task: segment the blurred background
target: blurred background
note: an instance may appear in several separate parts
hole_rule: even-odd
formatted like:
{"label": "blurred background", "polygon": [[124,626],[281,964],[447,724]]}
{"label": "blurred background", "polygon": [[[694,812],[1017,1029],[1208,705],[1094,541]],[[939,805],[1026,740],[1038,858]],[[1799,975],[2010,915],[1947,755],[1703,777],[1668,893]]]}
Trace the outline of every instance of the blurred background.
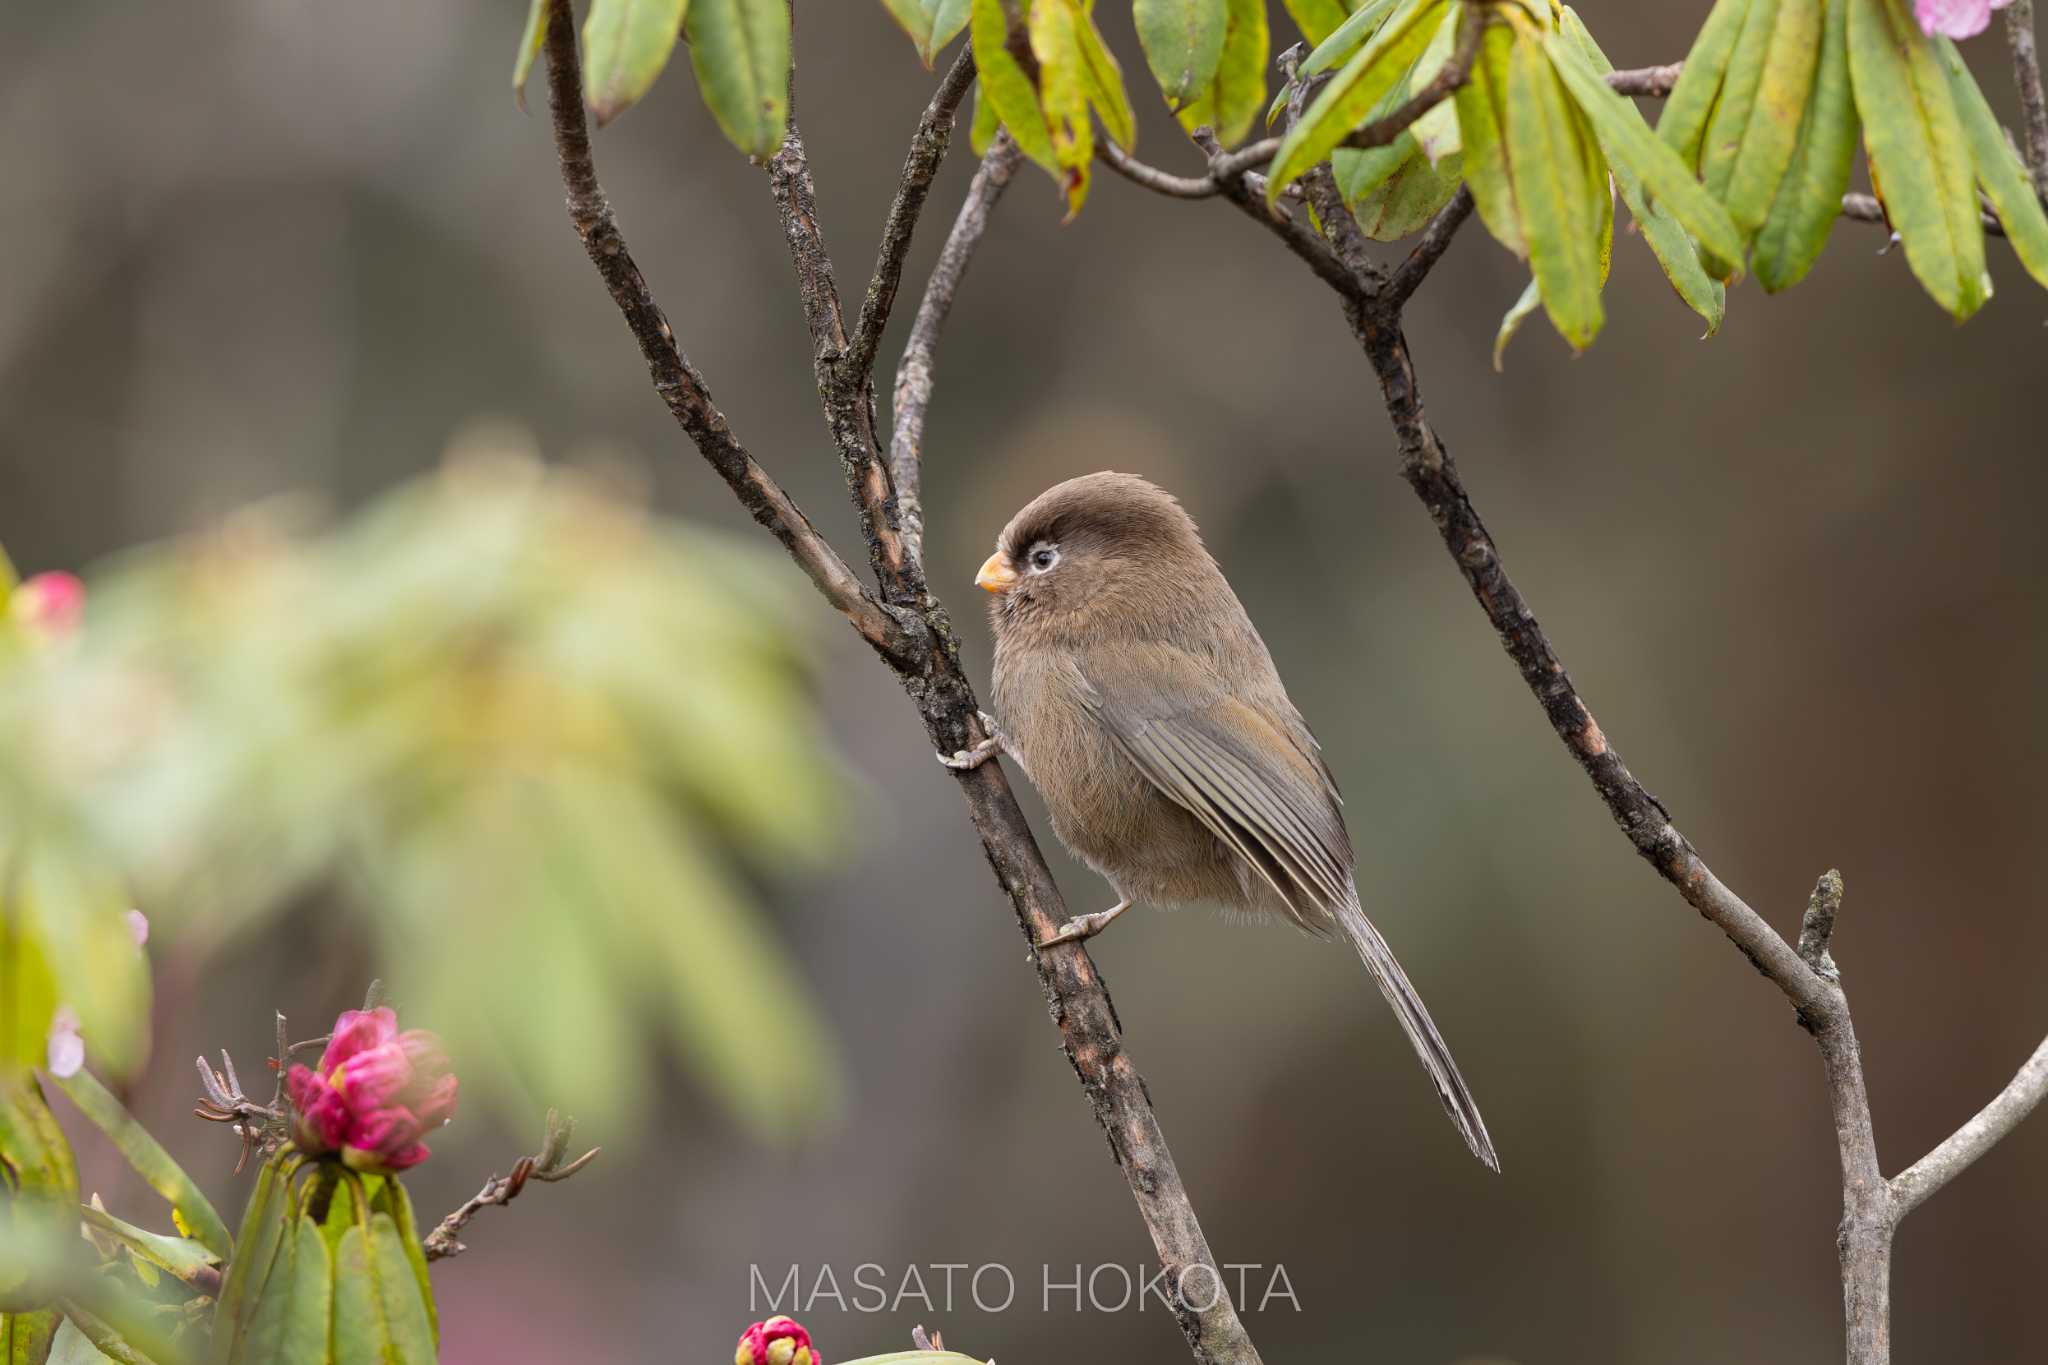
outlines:
{"label": "blurred background", "polygon": [[[952,790],[894,682],[749,524],[673,425],[566,222],[544,113],[519,113],[506,82],[525,7],[514,0],[192,0],[170,7],[84,1],[0,9],[0,539],[22,571],[80,568],[110,631],[213,678],[212,750],[181,759],[240,820],[227,850],[181,834],[159,787],[113,821],[156,849],[153,1056],[128,1097],[225,1209],[243,1198],[230,1136],[190,1118],[193,1055],[225,1046],[258,1072],[278,1007],[309,1035],[384,975],[413,1023],[468,1039],[465,1109],[410,1184],[430,1218],[535,1145],[546,1105],[567,1103],[607,1153],[587,1175],[484,1214],[437,1278],[449,1362],[713,1360],[766,1305],[749,1277],[924,1267],[935,1301],[870,1315],[825,1300],[801,1314],[829,1360],[906,1347],[914,1321],[1001,1361],[1176,1359],[1183,1350],[1164,1312],[1041,1311],[1041,1269],[1149,1264],[1152,1251],[1048,1024],[1022,945]],[[1145,473],[1181,494],[1246,602],[1344,783],[1367,905],[1408,965],[1483,1102],[1506,1172],[1489,1178],[1460,1147],[1357,963],[1338,950],[1198,912],[1138,914],[1093,946],[1218,1258],[1253,1265],[1250,1329],[1269,1360],[1786,1362],[1838,1356],[1837,1175],[1817,1056],[1780,997],[1638,860],[1545,725],[1400,477],[1374,384],[1323,287],[1228,207],[1159,200],[1105,174],[1070,226],[1051,182],[1027,166],[1000,211],[947,331],[927,445],[928,557],[984,683],[989,645],[969,579],[1009,513],[1052,481],[1105,466]],[[1576,361],[1540,320],[1490,369],[1492,332],[1526,277],[1482,232],[1467,231],[1410,312],[1425,396],[1508,560],[1609,736],[1725,880],[1790,932],[1817,874],[1837,865],[1849,889],[1836,949],[1857,1012],[1885,1166],[1899,1170],[1974,1112],[2048,1030],[2037,834],[2048,814],[2040,688],[2048,621],[2035,512],[2048,493],[2040,413],[2047,304],[1993,242],[1997,300],[1959,330],[1923,296],[1873,227],[1843,223],[1811,280],[1783,298],[1736,289],[1722,335],[1706,343],[1638,241],[1618,244],[1605,335]],[[736,429],[852,560],[859,543],[811,382],[803,325],[765,179],[721,140],[681,64],[596,143],[600,172],[647,277]],[[2032,1302],[2048,1273],[2048,1120],[2035,1120],[1907,1222],[1894,1271],[1899,1360],[2039,1360]],[[873,0],[798,5],[799,107],[844,288],[865,275],[905,141],[935,81]],[[1585,0],[1583,16],[1620,66],[1675,60],[1706,8]],[[972,165],[963,135],[936,191],[887,351],[891,359]],[[937,1297],[940,1264],[1011,1266],[1019,1299],[999,1315]],[[505,670],[560,688],[484,711],[445,669]],[[1157,103],[1140,100],[1146,158],[1185,173],[1197,162]],[[363,713],[390,699],[410,740],[349,766]],[[133,1178],[80,1133],[86,1188],[133,1202]],[[563,838],[584,865],[493,860],[580,819]],[[221,619],[206,575],[246,587],[254,553],[271,585]],[[265,676],[303,711],[238,715],[231,698]],[[1049,848],[1077,911],[1108,890]],[[1103,25],[1142,84],[1127,8],[1106,4]],[[1970,46],[2007,110],[2002,44]],[[87,714],[89,733],[133,717],[120,697]],[[1256,1312],[1276,1264],[1294,1293]],[[335,658],[389,665],[337,681]]]}

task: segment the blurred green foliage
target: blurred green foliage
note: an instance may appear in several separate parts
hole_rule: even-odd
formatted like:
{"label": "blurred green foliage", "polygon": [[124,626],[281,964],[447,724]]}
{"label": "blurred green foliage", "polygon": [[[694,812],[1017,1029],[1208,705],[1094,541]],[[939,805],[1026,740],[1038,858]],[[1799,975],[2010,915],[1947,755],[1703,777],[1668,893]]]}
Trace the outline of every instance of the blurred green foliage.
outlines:
{"label": "blurred green foliage", "polygon": [[[97,1060],[111,1066],[131,1056],[112,1047],[144,988],[136,973],[105,970],[138,957],[118,916],[82,912],[117,884],[71,868],[116,868],[159,926],[244,927],[319,884],[362,913],[409,1017],[444,1034],[465,1081],[522,1106],[543,1097],[626,1126],[665,1038],[739,1118],[761,1133],[785,1132],[833,1107],[836,1067],[800,976],[765,927],[747,879],[771,869],[817,867],[834,852],[847,783],[819,729],[806,671],[806,620],[781,563],[753,545],[655,519],[581,475],[544,471],[534,460],[488,453],[461,458],[326,532],[290,502],[245,511],[204,536],[132,552],[93,578],[85,628],[62,648],[0,677],[0,775],[13,811],[36,810],[52,836],[15,849],[18,896]],[[122,937],[87,935],[104,918]]]}

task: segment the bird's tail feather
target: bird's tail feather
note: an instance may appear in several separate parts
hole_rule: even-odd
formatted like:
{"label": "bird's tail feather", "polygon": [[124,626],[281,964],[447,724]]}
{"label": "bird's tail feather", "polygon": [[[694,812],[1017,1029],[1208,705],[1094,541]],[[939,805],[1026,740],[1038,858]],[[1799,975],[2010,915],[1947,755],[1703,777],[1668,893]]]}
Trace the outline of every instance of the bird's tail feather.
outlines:
{"label": "bird's tail feather", "polygon": [[1479,1109],[1423,1003],[1390,948],[1353,899],[1339,907],[1336,917],[1385,997],[1429,1075],[1450,1118],[1475,1154],[1488,1168],[1498,1173],[1500,1164]]}

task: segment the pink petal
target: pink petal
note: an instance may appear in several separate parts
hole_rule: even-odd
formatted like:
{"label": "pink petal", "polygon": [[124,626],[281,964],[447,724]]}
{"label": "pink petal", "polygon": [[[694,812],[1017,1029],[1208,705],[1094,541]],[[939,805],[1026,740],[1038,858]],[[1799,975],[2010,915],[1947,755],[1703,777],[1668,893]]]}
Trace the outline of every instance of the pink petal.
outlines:
{"label": "pink petal", "polygon": [[82,582],[75,574],[56,571],[37,574],[19,584],[11,595],[10,608],[17,621],[40,636],[50,638],[69,634],[78,625],[83,613],[86,591]]}
{"label": "pink petal", "polygon": [[390,1041],[397,1035],[396,1014],[388,1006],[369,1011],[345,1011],[337,1020],[333,1034],[322,1056],[320,1070],[329,1073],[361,1052]]}
{"label": "pink petal", "polygon": [[1915,12],[1924,33],[1931,37],[1939,35],[1957,39],[1966,39],[1980,34],[1988,27],[1991,9],[2004,7],[2011,0],[1915,0]]}
{"label": "pink petal", "polygon": [[331,1083],[344,1094],[352,1111],[360,1113],[382,1108],[398,1101],[414,1080],[413,1066],[405,1053],[395,1042],[387,1042],[364,1050],[335,1068],[330,1074]]}
{"label": "pink petal", "polygon": [[444,1125],[451,1120],[456,1109],[458,1090],[458,1079],[451,1074],[442,1076],[418,1103],[417,1112],[423,1125],[430,1129]]}
{"label": "pink petal", "polygon": [[51,1076],[62,1079],[76,1075],[83,1067],[85,1047],[79,1032],[80,1022],[76,1014],[67,1006],[60,1006],[54,1013],[47,1039],[47,1068]]}
{"label": "pink petal", "polygon": [[138,948],[145,946],[149,939],[150,925],[147,916],[138,909],[129,909],[124,917]]}

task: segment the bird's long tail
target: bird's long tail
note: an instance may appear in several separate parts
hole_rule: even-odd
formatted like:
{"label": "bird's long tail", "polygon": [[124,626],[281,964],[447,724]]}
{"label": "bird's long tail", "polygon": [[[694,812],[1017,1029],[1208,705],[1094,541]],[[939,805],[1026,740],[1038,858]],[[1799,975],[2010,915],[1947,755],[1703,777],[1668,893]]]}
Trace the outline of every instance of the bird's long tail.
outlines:
{"label": "bird's long tail", "polygon": [[1354,899],[1338,907],[1336,917],[1381,990],[1433,1082],[1443,1106],[1475,1155],[1492,1171],[1500,1171],[1499,1160],[1476,1103],[1420,997],[1388,945]]}

